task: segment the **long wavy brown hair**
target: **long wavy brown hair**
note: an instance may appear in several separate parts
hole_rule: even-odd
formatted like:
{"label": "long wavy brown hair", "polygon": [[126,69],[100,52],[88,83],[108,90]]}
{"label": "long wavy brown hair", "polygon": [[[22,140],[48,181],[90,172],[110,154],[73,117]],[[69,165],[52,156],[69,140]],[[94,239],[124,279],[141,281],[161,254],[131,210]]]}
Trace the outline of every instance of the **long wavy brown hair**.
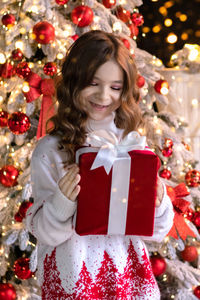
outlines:
{"label": "long wavy brown hair", "polygon": [[121,106],[116,110],[115,119],[115,123],[118,128],[124,129],[124,137],[130,132],[137,129],[142,120],[141,113],[138,106],[139,94],[136,84],[137,72],[134,61],[129,51],[124,45],[120,38],[111,33],[104,32],[99,30],[95,30],[86,33],[79,37],[70,48],[63,63],[61,80],[57,83],[57,91],[58,109],[56,115],[51,119],[53,126],[49,133],[60,137],[60,147],[65,149],[68,155],[68,163],[74,162],[74,154],[76,148],[84,144],[86,137],[86,122],[88,118],[87,110],[85,112],[83,102],[79,96],[81,91],[91,83],[95,73],[100,66],[111,59],[115,60],[123,70],[123,86],[121,96]]}

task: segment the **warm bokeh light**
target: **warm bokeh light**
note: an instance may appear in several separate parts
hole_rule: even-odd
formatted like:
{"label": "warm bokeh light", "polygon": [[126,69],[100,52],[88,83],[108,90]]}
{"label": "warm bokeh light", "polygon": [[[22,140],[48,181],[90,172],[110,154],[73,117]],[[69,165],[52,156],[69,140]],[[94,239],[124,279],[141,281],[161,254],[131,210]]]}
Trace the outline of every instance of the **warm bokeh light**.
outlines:
{"label": "warm bokeh light", "polygon": [[158,33],[162,28],[160,24],[157,25],[152,28],[152,30],[154,33]]}
{"label": "warm bokeh light", "polygon": [[164,24],[166,27],[170,27],[173,23],[172,19],[167,18],[166,20],[165,18]]}
{"label": "warm bokeh light", "polygon": [[163,6],[162,5],[159,9],[159,11],[162,15],[166,16],[167,14],[167,9]]}
{"label": "warm bokeh light", "polygon": [[176,43],[178,39],[177,35],[173,34],[175,33],[170,33],[167,37],[167,39],[166,39],[168,43],[172,44]]}
{"label": "warm bokeh light", "polygon": [[183,14],[182,13],[179,17],[180,21],[185,22],[187,19],[187,15]]}
{"label": "warm bokeh light", "polygon": [[187,40],[188,38],[188,34],[186,33],[182,33],[181,38],[183,40]]}
{"label": "warm bokeh light", "polygon": [[150,28],[146,26],[145,25],[142,29],[143,33],[148,33],[150,30]]}
{"label": "warm bokeh light", "polygon": [[167,8],[169,8],[173,6],[174,5],[174,1],[169,1],[165,2],[164,6]]}

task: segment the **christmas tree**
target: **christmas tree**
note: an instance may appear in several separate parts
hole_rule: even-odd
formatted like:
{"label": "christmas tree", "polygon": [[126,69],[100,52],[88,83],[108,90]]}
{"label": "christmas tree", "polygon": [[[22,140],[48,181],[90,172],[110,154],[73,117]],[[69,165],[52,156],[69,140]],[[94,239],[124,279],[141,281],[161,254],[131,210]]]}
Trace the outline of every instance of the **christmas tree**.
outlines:
{"label": "christmas tree", "polygon": [[[40,293],[35,272],[37,267],[37,241],[26,229],[24,220],[28,209],[32,204],[30,177],[30,161],[32,152],[36,145],[38,139],[44,135],[46,121],[56,112],[56,104],[54,84],[57,80],[63,60],[69,47],[81,34],[90,30],[98,29],[114,33],[120,36],[123,42],[135,59],[138,69],[138,77],[137,82],[141,95],[140,105],[142,110],[145,122],[144,128],[139,128],[140,133],[146,135],[150,148],[160,157],[161,165],[159,173],[165,182],[174,207],[175,215],[174,224],[169,234],[162,243],[147,243],[151,259],[153,271],[161,290],[162,299],[193,299],[200,298],[200,289],[199,282],[200,278],[198,249],[199,245],[200,214],[200,195],[199,191],[200,177],[200,172],[195,169],[195,161],[189,145],[183,140],[185,125],[180,118],[164,109],[159,112],[159,105],[165,108],[170,98],[176,101],[176,97],[170,89],[169,84],[161,74],[164,67],[161,61],[145,51],[138,48],[136,40],[144,20],[138,8],[143,2],[139,0],[104,0],[100,1],[90,0],[81,1],[61,0],[3,0],[0,4],[1,20],[0,35],[0,102],[1,106],[0,117],[0,148],[1,153],[0,168],[0,222],[1,226],[0,263],[0,300],[17,299],[40,299]],[[132,276],[131,265],[134,259],[134,251],[130,244],[127,269],[128,274]],[[98,279],[102,279],[103,273],[110,268],[115,268],[107,257],[107,263],[99,271]],[[87,277],[89,286],[92,281],[84,264],[81,275]],[[121,285],[127,285],[122,273],[121,278]],[[52,257],[46,259],[46,264],[50,264]],[[138,277],[141,271],[138,263]],[[81,290],[81,277],[78,283]],[[61,293],[61,300],[65,296]]]}

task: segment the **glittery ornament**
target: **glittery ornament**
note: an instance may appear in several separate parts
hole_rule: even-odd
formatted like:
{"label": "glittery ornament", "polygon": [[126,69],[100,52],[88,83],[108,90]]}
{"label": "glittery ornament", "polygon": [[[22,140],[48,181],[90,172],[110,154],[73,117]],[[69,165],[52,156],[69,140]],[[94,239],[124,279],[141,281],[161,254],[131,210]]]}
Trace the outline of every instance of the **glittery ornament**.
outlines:
{"label": "glittery ornament", "polygon": [[13,269],[16,276],[20,279],[28,279],[32,277],[33,273],[33,271],[32,273],[29,267],[29,263],[30,259],[29,258],[25,258],[21,257],[22,258],[17,259],[14,264]]}
{"label": "glittery ornament", "polygon": [[128,50],[130,49],[130,43],[127,39],[123,38],[121,39],[123,43]]}
{"label": "glittery ornament", "polygon": [[8,28],[11,28],[15,23],[15,16],[12,14],[7,14],[3,15],[3,16],[1,20],[3,25],[4,25]]}
{"label": "glittery ornament", "polygon": [[76,34],[69,37],[71,38],[75,41],[80,37]]}
{"label": "glittery ornament", "polygon": [[4,111],[0,111],[0,127],[7,127],[8,123],[8,120],[9,116],[8,112]]}
{"label": "glittery ornament", "polygon": [[154,256],[151,256],[150,259],[151,264],[152,268],[152,269],[154,276],[159,276],[163,274],[165,272],[166,268],[166,263],[163,257],[162,257],[158,255]]}
{"label": "glittery ornament", "polygon": [[111,8],[116,4],[116,0],[102,0],[103,5],[107,8]]}
{"label": "glittery ornament", "polygon": [[200,172],[196,170],[191,170],[187,172],[185,176],[186,184],[191,187],[198,187],[200,183]]}
{"label": "glittery ornament", "polygon": [[119,6],[118,5],[116,12],[116,14],[117,18],[118,18],[122,21],[126,23],[130,21],[131,14],[130,11],[124,9],[123,7]]}
{"label": "glittery ornament", "polygon": [[23,57],[23,55],[22,51],[18,48],[13,50],[11,55],[13,60],[16,61],[21,61]]}
{"label": "glittery ornament", "polygon": [[192,222],[194,217],[195,212],[190,208],[189,207],[185,213],[184,212],[184,217],[190,221]]}
{"label": "glittery ornament", "polygon": [[155,83],[154,87],[155,91],[160,94],[165,95],[167,95],[169,91],[169,85],[167,81],[165,80],[159,80]]}
{"label": "glittery ornament", "polygon": [[31,125],[30,121],[27,115],[21,112],[14,112],[16,113],[12,113],[8,120],[8,126],[12,133],[17,134],[15,135],[26,133],[24,132],[28,131]]}
{"label": "glittery ornament", "polygon": [[131,16],[131,21],[137,26],[142,26],[144,22],[144,20],[143,15],[142,15],[139,13],[133,13]]}
{"label": "glittery ornament", "polygon": [[195,212],[193,216],[193,223],[194,223],[196,227],[200,227],[200,212]]}
{"label": "glittery ornament", "polygon": [[62,5],[66,4],[69,0],[55,0],[55,1],[58,5]]}
{"label": "glittery ornament", "polygon": [[72,11],[71,15],[71,19],[73,23],[77,25],[79,27],[83,27],[87,26],[91,24],[93,20],[93,13],[92,9],[89,6],[82,5],[75,7]]}
{"label": "glittery ornament", "polygon": [[138,87],[141,88],[145,85],[145,80],[143,76],[139,75],[137,77],[137,81],[136,82]]}
{"label": "glittery ornament", "polygon": [[167,179],[170,179],[171,177],[171,171],[167,169],[164,169],[159,172],[160,177]]}
{"label": "glittery ornament", "polygon": [[193,262],[198,256],[198,252],[196,247],[194,246],[186,246],[184,250],[182,251],[181,252],[181,256],[183,260],[189,262]]}
{"label": "glittery ornament", "polygon": [[9,63],[6,62],[6,63],[0,65],[0,77],[5,78],[10,78],[15,75],[16,72],[14,67]]}
{"label": "glittery ornament", "polygon": [[168,147],[164,148],[163,147],[162,152],[163,156],[168,157],[170,157],[172,155],[173,151],[173,149],[171,147],[167,148]]}
{"label": "glittery ornament", "polygon": [[6,187],[12,187],[16,185],[17,185],[17,179],[19,174],[19,170],[12,165],[4,165],[0,170],[0,183]]}
{"label": "glittery ornament", "polygon": [[53,62],[49,62],[45,64],[43,70],[46,75],[52,76],[57,73],[57,68],[55,63]]}
{"label": "glittery ornament", "polygon": [[43,44],[47,44],[52,43],[55,39],[55,28],[51,24],[46,21],[41,21],[34,25],[33,30],[33,36],[38,43]]}
{"label": "glittery ornament", "polygon": [[17,296],[16,293],[15,287],[12,284],[8,283],[0,283],[0,299],[3,300],[15,300]]}
{"label": "glittery ornament", "polygon": [[27,76],[31,73],[31,69],[29,67],[27,62],[21,62],[17,65],[16,69],[16,73],[18,76],[19,77],[25,79],[23,78],[29,77]]}
{"label": "glittery ornament", "polygon": [[199,299],[200,299],[200,286],[196,286],[193,291],[194,295]]}
{"label": "glittery ornament", "polygon": [[169,138],[165,138],[164,147],[167,148],[171,148],[173,145],[173,141]]}

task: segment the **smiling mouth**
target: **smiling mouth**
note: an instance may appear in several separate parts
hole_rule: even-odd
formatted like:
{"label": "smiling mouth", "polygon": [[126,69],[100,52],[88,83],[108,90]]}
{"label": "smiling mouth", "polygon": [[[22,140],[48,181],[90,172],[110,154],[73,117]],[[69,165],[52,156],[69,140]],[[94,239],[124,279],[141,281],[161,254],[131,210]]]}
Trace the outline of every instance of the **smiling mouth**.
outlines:
{"label": "smiling mouth", "polygon": [[108,108],[110,105],[101,105],[91,102],[90,103],[92,106],[93,107],[96,109],[101,110]]}

